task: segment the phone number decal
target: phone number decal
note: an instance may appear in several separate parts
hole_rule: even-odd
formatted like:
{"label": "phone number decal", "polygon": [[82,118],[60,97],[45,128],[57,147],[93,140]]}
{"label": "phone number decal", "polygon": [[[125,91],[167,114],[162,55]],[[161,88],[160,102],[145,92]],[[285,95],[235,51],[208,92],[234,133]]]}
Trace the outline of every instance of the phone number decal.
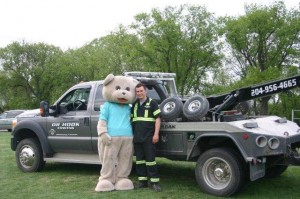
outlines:
{"label": "phone number decal", "polygon": [[262,86],[255,88],[251,89],[251,95],[252,97],[266,94],[270,94],[277,91],[282,90],[289,88],[291,88],[297,86],[297,82],[296,79],[289,79],[291,80],[282,81],[277,83],[269,84],[271,85]]}

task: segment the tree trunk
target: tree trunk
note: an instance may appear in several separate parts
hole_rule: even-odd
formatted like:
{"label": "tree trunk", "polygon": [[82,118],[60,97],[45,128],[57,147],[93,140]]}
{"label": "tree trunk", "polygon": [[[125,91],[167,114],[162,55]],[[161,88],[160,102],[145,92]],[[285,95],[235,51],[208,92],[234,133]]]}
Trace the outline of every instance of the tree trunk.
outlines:
{"label": "tree trunk", "polygon": [[268,102],[270,98],[270,96],[266,96],[268,97],[264,97],[261,99],[260,114],[261,115],[268,115]]}

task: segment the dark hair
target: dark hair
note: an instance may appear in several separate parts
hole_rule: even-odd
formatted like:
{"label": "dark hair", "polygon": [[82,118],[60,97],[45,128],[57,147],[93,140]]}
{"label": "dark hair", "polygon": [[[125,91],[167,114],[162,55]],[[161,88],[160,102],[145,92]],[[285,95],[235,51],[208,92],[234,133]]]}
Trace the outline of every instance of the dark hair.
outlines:
{"label": "dark hair", "polygon": [[143,83],[138,83],[135,88],[138,88],[143,87],[146,91],[146,85]]}

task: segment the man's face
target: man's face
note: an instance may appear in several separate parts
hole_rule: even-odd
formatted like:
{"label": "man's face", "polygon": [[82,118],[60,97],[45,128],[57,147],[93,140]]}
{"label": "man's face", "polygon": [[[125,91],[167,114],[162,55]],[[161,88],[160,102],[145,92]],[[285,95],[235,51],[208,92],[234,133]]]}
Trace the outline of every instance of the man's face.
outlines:
{"label": "man's face", "polygon": [[145,99],[146,97],[146,91],[142,85],[141,87],[139,87],[135,89],[137,98],[140,99]]}

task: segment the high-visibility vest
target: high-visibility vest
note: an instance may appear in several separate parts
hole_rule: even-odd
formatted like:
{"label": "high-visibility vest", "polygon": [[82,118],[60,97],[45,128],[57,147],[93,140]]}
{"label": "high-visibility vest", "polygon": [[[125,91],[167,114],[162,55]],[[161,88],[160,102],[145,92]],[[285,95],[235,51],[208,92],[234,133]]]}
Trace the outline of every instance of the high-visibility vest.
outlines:
{"label": "high-visibility vest", "polygon": [[[132,122],[133,120],[133,122],[138,121],[142,121],[155,122],[155,117],[149,117],[149,115],[148,110],[146,110],[144,111],[144,115],[143,117],[139,117],[137,116],[138,102],[137,102],[134,107],[133,116]],[[158,110],[157,110],[153,112],[153,116],[154,116],[161,112],[159,108]],[[150,97],[149,100],[146,104],[146,106],[150,106],[150,104],[152,100]]]}

